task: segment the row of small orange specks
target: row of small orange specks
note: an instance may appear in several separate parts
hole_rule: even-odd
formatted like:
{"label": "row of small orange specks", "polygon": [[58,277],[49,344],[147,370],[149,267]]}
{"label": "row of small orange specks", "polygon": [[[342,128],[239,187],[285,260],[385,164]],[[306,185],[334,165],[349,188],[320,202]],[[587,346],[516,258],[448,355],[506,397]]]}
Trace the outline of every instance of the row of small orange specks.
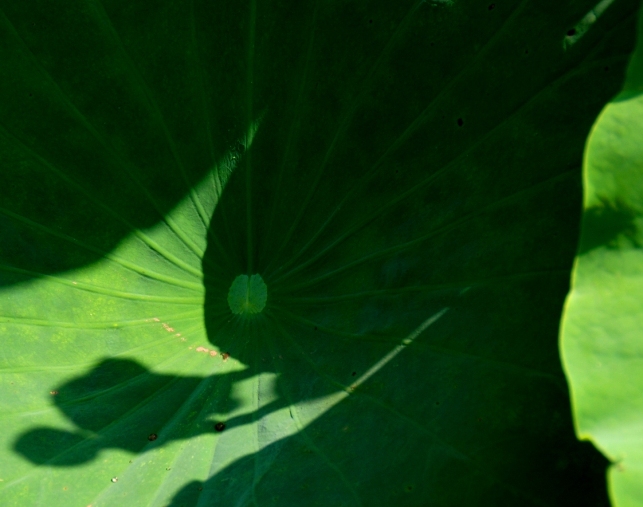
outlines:
{"label": "row of small orange specks", "polygon": [[[202,352],[208,354],[213,357],[217,355],[217,351],[213,350],[210,350],[204,347],[200,346],[196,348],[196,352]],[[227,353],[222,353],[222,358],[225,362],[229,358],[229,354]],[[192,349],[192,346],[188,348]]]}
{"label": "row of small orange specks", "polygon": [[[216,350],[211,350],[201,346],[198,346],[195,351],[198,352],[202,352],[208,354],[213,357],[218,354]],[[161,323],[162,327],[167,331],[172,333],[176,330],[167,323]],[[176,333],[175,336],[179,338],[183,342],[187,341],[185,337],[182,337],[180,333]],[[229,357],[229,353],[222,353],[221,356],[225,362]],[[155,317],[148,320],[155,322],[161,322],[159,318]],[[189,347],[190,351],[194,347]]]}

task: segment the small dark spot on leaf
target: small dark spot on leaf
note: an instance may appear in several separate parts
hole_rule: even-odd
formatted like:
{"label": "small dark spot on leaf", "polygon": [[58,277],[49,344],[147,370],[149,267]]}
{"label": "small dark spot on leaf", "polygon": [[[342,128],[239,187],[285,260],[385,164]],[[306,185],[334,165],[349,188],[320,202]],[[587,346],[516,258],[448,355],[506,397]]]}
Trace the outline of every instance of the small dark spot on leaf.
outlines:
{"label": "small dark spot on leaf", "polygon": [[372,25],[373,21],[372,18],[371,20],[370,18],[369,23],[371,23]]}
{"label": "small dark spot on leaf", "polygon": [[523,53],[528,54],[529,52],[529,50],[525,50],[525,52]]}
{"label": "small dark spot on leaf", "polygon": [[131,460],[129,460],[130,465],[133,461]]}
{"label": "small dark spot on leaf", "polygon": [[433,41],[432,43],[431,41],[430,46],[433,47],[434,45]]}
{"label": "small dark spot on leaf", "polygon": [[355,376],[356,374],[356,373],[354,370],[352,373],[352,376]]}
{"label": "small dark spot on leaf", "polygon": [[607,66],[605,67],[604,68],[605,71],[609,71],[609,66]]}
{"label": "small dark spot on leaf", "polygon": [[230,357],[229,353],[223,353],[222,355],[222,359],[225,361],[226,360]]}
{"label": "small dark spot on leaf", "polygon": [[488,10],[493,10],[495,8],[495,4],[493,3],[488,6]]}
{"label": "small dark spot on leaf", "polygon": [[576,34],[576,29],[574,28],[567,30],[567,35],[570,36],[572,36]]}
{"label": "small dark spot on leaf", "polygon": [[60,393],[58,392],[60,391],[55,390],[51,390],[53,391],[50,391],[50,395],[54,396]]}
{"label": "small dark spot on leaf", "polygon": [[215,424],[214,429],[218,432],[222,432],[225,428],[225,424],[222,422],[220,422]]}
{"label": "small dark spot on leaf", "polygon": [[171,467],[167,467],[166,470],[166,471],[170,471],[171,469]]}
{"label": "small dark spot on leaf", "polygon": [[198,490],[201,491],[203,490],[203,487],[199,487]]}
{"label": "small dark spot on leaf", "polygon": [[435,405],[440,405],[440,403],[441,402],[437,401],[436,400]]}
{"label": "small dark spot on leaf", "polygon": [[67,487],[63,487],[63,490],[66,491],[67,491],[68,488]]}
{"label": "small dark spot on leaf", "polygon": [[314,326],[314,330],[317,331],[318,329],[318,327],[316,326]]}
{"label": "small dark spot on leaf", "polygon": [[479,417],[478,419],[477,417],[477,422],[482,422],[483,418]]}
{"label": "small dark spot on leaf", "polygon": [[464,123],[462,118],[458,118],[457,123],[459,127],[463,126],[463,122]]}
{"label": "small dark spot on leaf", "polygon": [[157,439],[157,434],[153,433],[149,435],[148,438],[149,441],[153,441]]}
{"label": "small dark spot on leaf", "polygon": [[413,487],[412,485],[408,485],[407,487],[406,485],[406,490],[410,492],[411,490],[412,492]]}

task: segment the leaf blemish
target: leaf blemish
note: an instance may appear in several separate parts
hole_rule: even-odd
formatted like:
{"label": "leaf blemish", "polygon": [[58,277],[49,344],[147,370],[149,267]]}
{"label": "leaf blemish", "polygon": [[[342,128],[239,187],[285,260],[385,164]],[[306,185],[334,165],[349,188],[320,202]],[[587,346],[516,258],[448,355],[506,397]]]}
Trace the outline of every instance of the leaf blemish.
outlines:
{"label": "leaf blemish", "polygon": [[225,428],[225,424],[222,422],[220,422],[215,424],[214,429],[218,432],[222,432]]}
{"label": "leaf blemish", "polygon": [[157,439],[157,434],[153,433],[149,435],[148,438],[149,441],[153,441]]}

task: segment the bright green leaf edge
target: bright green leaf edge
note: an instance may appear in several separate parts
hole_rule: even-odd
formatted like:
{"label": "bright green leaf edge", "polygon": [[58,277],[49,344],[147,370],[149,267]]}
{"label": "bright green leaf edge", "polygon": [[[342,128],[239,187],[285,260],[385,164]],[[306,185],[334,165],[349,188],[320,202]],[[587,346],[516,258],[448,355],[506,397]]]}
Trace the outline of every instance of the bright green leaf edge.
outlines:
{"label": "bright green leaf edge", "polygon": [[641,282],[643,271],[643,125],[643,20],[640,16],[638,29],[639,39],[630,63],[623,91],[603,109],[592,129],[586,147],[584,161],[584,206],[580,246],[572,274],[572,287],[563,312],[560,343],[562,359],[571,390],[572,406],[577,435],[580,439],[592,441],[613,463],[608,472],[608,486],[612,504],[616,507],[631,507],[643,505],[643,289]]}

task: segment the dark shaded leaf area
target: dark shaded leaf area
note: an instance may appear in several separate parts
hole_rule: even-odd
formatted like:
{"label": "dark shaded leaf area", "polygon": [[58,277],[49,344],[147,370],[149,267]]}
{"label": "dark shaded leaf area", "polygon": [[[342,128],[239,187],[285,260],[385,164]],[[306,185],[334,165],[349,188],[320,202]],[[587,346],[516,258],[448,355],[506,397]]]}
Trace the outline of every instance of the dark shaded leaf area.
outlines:
{"label": "dark shaded leaf area", "polygon": [[[588,444],[575,440],[557,345],[558,324],[577,242],[581,203],[580,171],[584,142],[595,116],[620,86],[634,36],[635,0],[619,0],[582,34],[573,28],[593,7],[592,2],[447,1],[171,2],[69,0],[64,2],[0,2],[0,282],[2,286],[0,324],[4,347],[1,401],[5,432],[0,439],[0,505],[101,507],[131,505],[186,507],[225,506],[608,506],[604,482],[606,460]],[[249,282],[237,289],[234,314],[227,303],[230,287],[240,274]],[[596,220],[623,221],[621,210],[603,210]],[[255,273],[264,281],[268,296],[251,293]]]}

